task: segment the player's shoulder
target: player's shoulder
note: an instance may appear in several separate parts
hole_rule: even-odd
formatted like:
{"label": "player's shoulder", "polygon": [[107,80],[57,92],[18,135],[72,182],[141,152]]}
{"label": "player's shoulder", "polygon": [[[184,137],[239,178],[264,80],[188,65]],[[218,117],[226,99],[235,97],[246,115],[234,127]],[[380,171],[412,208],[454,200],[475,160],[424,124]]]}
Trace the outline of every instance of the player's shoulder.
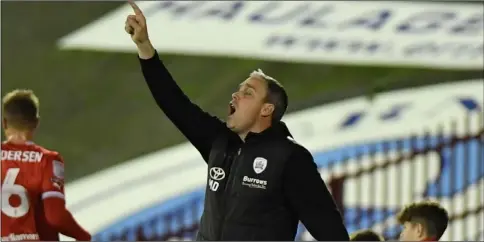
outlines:
{"label": "player's shoulder", "polygon": [[40,153],[42,153],[43,157],[47,158],[42,160],[46,161],[52,161],[54,160],[63,163],[63,160],[59,152],[45,147],[38,144],[32,143],[32,149]]}
{"label": "player's shoulder", "polygon": [[38,151],[49,157],[55,158],[60,157],[60,153],[59,152],[45,147],[37,144],[33,144],[33,145],[37,151]]}

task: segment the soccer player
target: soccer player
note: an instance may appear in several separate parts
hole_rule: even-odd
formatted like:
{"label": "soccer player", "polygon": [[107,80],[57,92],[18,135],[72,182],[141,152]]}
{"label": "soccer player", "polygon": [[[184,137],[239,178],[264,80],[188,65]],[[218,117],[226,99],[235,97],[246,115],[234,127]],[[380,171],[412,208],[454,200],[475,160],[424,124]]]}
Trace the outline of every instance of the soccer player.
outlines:
{"label": "soccer player", "polygon": [[39,122],[39,101],[31,90],[16,90],[7,94],[3,99],[3,118],[2,123],[6,139],[1,148],[1,195],[2,200],[1,213],[1,241],[34,241],[38,240],[49,241],[59,241],[59,232],[77,240],[86,241],[91,239],[90,234],[79,225],[65,206],[64,193],[64,161],[58,152],[48,150],[32,142],[33,136]]}
{"label": "soccer player", "polygon": [[350,241],[384,241],[384,238],[380,235],[372,230],[368,229],[366,229],[364,230],[356,231],[350,235]]}
{"label": "soccer player", "polygon": [[398,222],[403,225],[403,229],[400,235],[400,241],[438,241],[445,231],[449,221],[449,217],[447,212],[437,201],[423,201],[421,202],[415,202],[410,204],[403,208],[397,216]]}

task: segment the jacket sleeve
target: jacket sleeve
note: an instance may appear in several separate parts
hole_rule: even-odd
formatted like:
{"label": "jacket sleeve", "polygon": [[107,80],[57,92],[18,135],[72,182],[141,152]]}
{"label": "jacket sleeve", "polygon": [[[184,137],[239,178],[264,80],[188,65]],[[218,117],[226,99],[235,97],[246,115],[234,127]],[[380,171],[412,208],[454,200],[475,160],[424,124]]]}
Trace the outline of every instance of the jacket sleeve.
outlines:
{"label": "jacket sleeve", "polygon": [[143,75],[151,93],[157,104],[167,116],[183,134],[195,147],[201,154],[206,162],[209,156],[212,144],[215,138],[222,132],[228,132],[229,130],[222,121],[216,117],[212,116],[205,112],[199,107],[193,103],[189,99],[180,88],[175,81],[160,59],[157,52],[152,58],[144,60],[139,58]]}
{"label": "jacket sleeve", "polygon": [[292,154],[286,164],[284,178],[284,189],[285,195],[291,207],[297,214],[300,220],[305,226],[312,236],[318,241],[349,241],[349,236],[341,215],[336,205],[319,172],[311,154],[305,148],[299,147]]}

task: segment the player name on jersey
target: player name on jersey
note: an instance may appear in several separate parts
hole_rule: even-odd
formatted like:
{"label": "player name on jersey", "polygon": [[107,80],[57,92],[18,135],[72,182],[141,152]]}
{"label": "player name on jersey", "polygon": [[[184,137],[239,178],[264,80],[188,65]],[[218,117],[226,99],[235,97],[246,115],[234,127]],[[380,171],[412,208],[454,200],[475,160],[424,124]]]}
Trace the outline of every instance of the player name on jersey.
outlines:
{"label": "player name on jersey", "polygon": [[1,159],[3,160],[7,160],[25,162],[33,162],[31,163],[37,162],[41,162],[43,154],[39,152],[33,151],[20,151],[10,150],[6,151],[2,150],[1,153]]}

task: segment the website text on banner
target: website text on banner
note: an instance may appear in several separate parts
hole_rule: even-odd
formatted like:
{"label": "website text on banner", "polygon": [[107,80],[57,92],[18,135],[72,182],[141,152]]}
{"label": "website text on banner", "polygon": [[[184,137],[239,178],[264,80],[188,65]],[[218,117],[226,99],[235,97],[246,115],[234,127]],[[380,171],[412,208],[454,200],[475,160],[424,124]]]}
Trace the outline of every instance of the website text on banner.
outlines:
{"label": "website text on banner", "polygon": [[[457,134],[475,133],[482,128],[476,117],[483,114],[484,99],[484,83],[481,79],[414,88],[378,94],[372,102],[364,97],[360,97],[320,106],[289,114],[284,120],[298,142],[306,146],[312,152],[324,178],[329,184],[332,175],[338,175],[340,163],[335,165],[336,172],[328,172],[327,161],[338,160],[346,153],[353,153],[371,144],[406,137],[412,134],[420,134],[426,129],[430,129],[433,136],[441,124],[447,136],[452,129],[449,121],[458,120]],[[152,153],[121,164],[68,184],[66,188],[68,206],[81,223],[103,241],[112,236],[119,236],[123,231],[146,225],[148,230],[160,236],[163,228],[178,229],[186,223],[162,226],[165,222],[161,220],[175,211],[188,211],[188,225],[199,218],[203,205],[203,194],[207,181],[206,176],[207,168],[196,149],[190,144],[187,143]],[[425,195],[427,185],[432,186],[446,180],[447,172],[452,166],[439,167],[432,159],[428,176],[417,180],[414,186],[407,186],[404,193],[401,189],[393,189],[389,195],[376,188],[370,191],[379,198],[375,200],[362,199],[351,187],[355,184],[362,184],[368,176],[345,179],[346,186],[343,202],[345,207],[354,211],[371,209],[377,218],[374,222],[376,227],[386,223],[387,216],[378,216],[385,212],[397,210],[404,204],[420,198]],[[446,194],[442,199],[453,201],[455,207],[471,209],[473,205],[453,198],[463,196],[467,191],[463,185],[458,192]],[[353,159],[347,162],[352,171],[367,167],[366,157],[362,162]],[[390,166],[377,172],[389,175],[393,184],[397,182],[398,176],[393,175],[394,169]],[[456,238],[465,239],[458,225],[456,233],[443,237],[449,239]],[[467,227],[469,236],[474,236],[476,229],[482,229],[477,222],[475,227]],[[467,130],[462,123],[467,114],[472,121]],[[443,189],[457,189],[447,182],[443,182]],[[353,212],[346,210],[346,220],[351,221]],[[162,224],[151,231],[152,220]],[[194,199],[198,208],[191,212]],[[484,183],[484,172],[478,176]],[[424,161],[416,160],[417,166]],[[364,219],[371,215],[364,213]],[[122,183],[116,178],[123,177]],[[382,151],[375,155],[381,157]],[[91,216],[96,213],[103,216]],[[396,198],[400,199],[385,199],[389,197]]]}
{"label": "website text on banner", "polygon": [[[367,64],[372,65],[407,65],[440,68],[479,69],[483,68],[483,37],[484,10],[482,5],[478,4],[447,3],[342,1],[306,1],[302,2],[292,1],[277,2],[259,1],[209,1],[148,1],[138,3],[147,16],[148,23],[151,27],[151,39],[160,52],[246,57],[296,62]],[[125,5],[94,22],[62,38],[59,43],[62,48],[87,49],[134,52],[135,48],[124,35],[124,29],[118,25],[130,11],[129,6]]]}

